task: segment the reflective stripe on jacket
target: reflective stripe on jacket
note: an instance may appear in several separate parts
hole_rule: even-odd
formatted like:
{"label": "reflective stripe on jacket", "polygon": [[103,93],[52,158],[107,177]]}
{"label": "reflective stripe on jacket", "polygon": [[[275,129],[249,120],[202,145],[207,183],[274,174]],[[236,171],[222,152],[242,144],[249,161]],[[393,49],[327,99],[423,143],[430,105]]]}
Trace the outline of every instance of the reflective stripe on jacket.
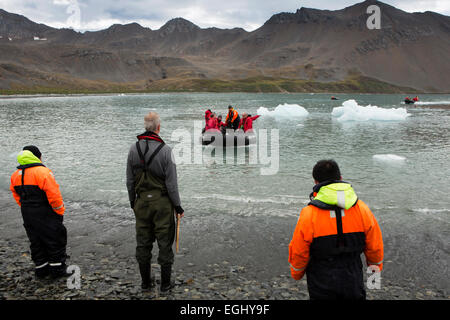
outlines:
{"label": "reflective stripe on jacket", "polygon": [[14,198],[19,206],[36,207],[49,204],[53,211],[60,215],[64,215],[65,208],[58,184],[55,179],[51,170],[44,166],[41,162],[32,152],[27,150],[20,152],[17,158],[20,165],[11,177],[11,182],[10,189],[12,192]]}
{"label": "reflective stripe on jacket", "polygon": [[[322,185],[309,205],[301,211],[289,248],[289,259],[291,274],[294,279],[299,280],[303,277],[311,259],[319,260],[332,258],[344,254],[352,254],[359,259],[359,254],[364,252],[368,264],[378,266],[382,271],[383,265],[383,244],[381,230],[373,214],[366,204],[357,198],[350,184],[342,182]],[[339,228],[342,234],[339,236]]]}

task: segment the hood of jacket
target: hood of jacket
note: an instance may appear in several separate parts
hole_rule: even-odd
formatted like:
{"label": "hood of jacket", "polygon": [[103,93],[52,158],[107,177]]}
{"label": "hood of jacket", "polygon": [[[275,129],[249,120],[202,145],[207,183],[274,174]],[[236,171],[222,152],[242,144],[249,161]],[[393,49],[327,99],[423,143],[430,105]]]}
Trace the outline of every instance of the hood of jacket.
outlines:
{"label": "hood of jacket", "polygon": [[358,198],[355,192],[350,183],[342,181],[329,181],[331,182],[322,183],[315,186],[313,190],[315,195],[313,197],[311,204],[322,208],[329,207],[338,207],[342,209],[347,210],[354,206],[358,200]]}
{"label": "hood of jacket", "polygon": [[31,151],[27,150],[23,150],[18,154],[17,159],[18,163],[22,166],[27,165],[39,163],[42,163],[40,159],[35,156]]}

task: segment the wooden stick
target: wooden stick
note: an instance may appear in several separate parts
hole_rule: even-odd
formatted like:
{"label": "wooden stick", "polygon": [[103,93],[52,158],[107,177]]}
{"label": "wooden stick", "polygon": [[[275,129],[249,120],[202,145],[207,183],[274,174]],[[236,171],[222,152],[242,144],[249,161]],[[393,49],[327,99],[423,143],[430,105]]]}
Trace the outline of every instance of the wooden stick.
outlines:
{"label": "wooden stick", "polygon": [[180,219],[178,213],[177,215],[177,224],[176,241],[176,253],[178,253],[179,249],[179,239],[180,223]]}

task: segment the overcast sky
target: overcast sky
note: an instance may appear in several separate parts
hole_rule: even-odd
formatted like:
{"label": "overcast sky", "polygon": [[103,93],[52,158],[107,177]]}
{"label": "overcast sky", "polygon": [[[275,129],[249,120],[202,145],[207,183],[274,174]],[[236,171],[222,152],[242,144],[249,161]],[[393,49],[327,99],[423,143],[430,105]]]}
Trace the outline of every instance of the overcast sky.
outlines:
{"label": "overcast sky", "polygon": [[[158,29],[167,21],[176,17],[182,17],[189,20],[202,28],[211,27],[227,28],[240,27],[250,31],[259,27],[274,14],[281,12],[293,12],[302,7],[334,10],[344,8],[364,0],[125,0],[121,1],[101,0],[0,0],[0,8],[10,12],[21,14],[34,21],[58,28],[69,27],[82,31],[104,29],[115,23],[123,24],[133,22],[137,22],[143,26]],[[384,2],[408,12],[433,11],[450,16],[450,0],[385,0]]]}

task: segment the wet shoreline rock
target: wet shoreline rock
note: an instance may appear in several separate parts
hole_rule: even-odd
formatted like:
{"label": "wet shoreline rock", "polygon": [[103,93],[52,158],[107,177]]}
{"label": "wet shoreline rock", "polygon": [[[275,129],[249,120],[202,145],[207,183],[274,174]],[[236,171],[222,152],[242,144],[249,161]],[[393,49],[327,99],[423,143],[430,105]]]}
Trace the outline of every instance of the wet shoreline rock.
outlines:
{"label": "wet shoreline rock", "polygon": [[[141,290],[139,276],[136,264],[132,258],[124,262],[122,257],[114,256],[101,259],[99,264],[89,252],[77,258],[76,263],[81,268],[81,289],[68,289],[66,279],[50,280],[35,280],[33,272],[33,265],[25,247],[26,243],[17,244],[0,240],[0,268],[0,299],[13,300],[138,300],[248,300],[309,300],[305,278],[298,282],[291,279],[289,274],[283,274],[275,276],[268,281],[260,281],[243,266],[231,265],[226,260],[221,264],[215,264],[195,272],[186,271],[174,268],[173,275],[176,285],[169,294],[163,295],[158,291],[160,272],[160,268],[157,264],[152,264],[152,271],[156,279],[156,285],[151,291],[145,292]],[[416,299],[420,300],[441,299],[450,299],[443,291],[425,287],[401,286],[388,280],[382,282],[381,289],[377,290],[366,290],[368,299],[372,300],[383,299]]]}
{"label": "wet shoreline rock", "polygon": [[[81,272],[80,289],[68,289],[66,279],[38,281],[34,277],[34,266],[31,260],[28,242],[19,210],[9,195],[0,219],[0,299],[25,300],[172,300],[261,300],[309,300],[305,278],[297,282],[290,277],[287,259],[287,250],[291,232],[296,219],[233,217],[223,215],[205,216],[192,216],[183,220],[180,251],[175,256],[173,275],[176,286],[167,296],[159,293],[160,267],[156,263],[152,264],[152,272],[157,284],[150,292],[141,292],[139,271],[135,257],[135,240],[134,217],[126,212],[121,215],[103,211],[92,213],[86,208],[72,208],[64,222],[68,231],[68,265],[77,265]],[[403,257],[391,256],[386,261],[385,270],[382,274],[381,290],[366,290],[368,299],[417,299],[421,300],[450,299],[446,282],[426,281],[423,276],[412,273],[404,273],[402,267]],[[152,262],[157,260],[157,247],[155,243]]]}

